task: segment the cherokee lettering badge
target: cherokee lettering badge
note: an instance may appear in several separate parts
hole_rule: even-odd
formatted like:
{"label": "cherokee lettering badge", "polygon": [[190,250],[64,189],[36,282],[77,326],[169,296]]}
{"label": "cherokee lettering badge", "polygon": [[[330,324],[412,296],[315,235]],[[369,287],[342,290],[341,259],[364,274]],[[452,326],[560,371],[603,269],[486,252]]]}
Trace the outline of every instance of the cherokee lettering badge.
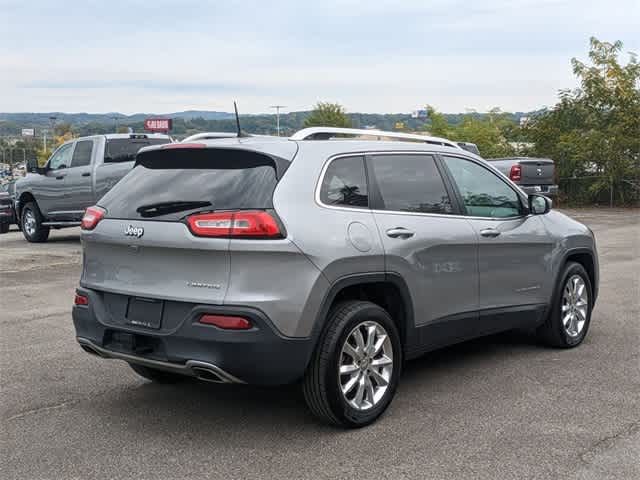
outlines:
{"label": "cherokee lettering badge", "polygon": [[131,225],[128,225],[124,232],[126,236],[133,236],[139,238],[143,236],[144,234],[144,228],[142,227],[135,227]]}

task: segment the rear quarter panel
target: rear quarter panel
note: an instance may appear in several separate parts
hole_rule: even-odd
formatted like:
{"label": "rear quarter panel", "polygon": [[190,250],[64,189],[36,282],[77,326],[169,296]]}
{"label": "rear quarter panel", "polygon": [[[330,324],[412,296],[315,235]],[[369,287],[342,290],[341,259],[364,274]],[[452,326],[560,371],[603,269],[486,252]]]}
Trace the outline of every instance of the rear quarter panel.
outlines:
{"label": "rear quarter panel", "polygon": [[[319,205],[315,199],[316,187],[324,167],[335,152],[337,146],[323,143],[300,142],[299,152],[276,189],[274,196],[274,207],[287,229],[288,237],[319,270],[326,281],[317,284],[309,293],[309,299],[296,331],[301,337],[310,335],[323,300],[328,292],[328,287],[343,278],[353,275],[384,272],[384,251],[372,212],[368,210],[333,208]],[[341,154],[348,153],[346,147]],[[302,283],[307,280],[299,279]]]}

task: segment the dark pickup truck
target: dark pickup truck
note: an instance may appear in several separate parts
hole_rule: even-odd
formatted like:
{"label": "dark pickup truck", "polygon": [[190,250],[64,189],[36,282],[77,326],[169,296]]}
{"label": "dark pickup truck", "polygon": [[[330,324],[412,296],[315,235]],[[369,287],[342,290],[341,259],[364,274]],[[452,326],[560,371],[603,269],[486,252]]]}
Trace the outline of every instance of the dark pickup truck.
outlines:
{"label": "dark pickup truck", "polygon": [[11,224],[17,224],[14,206],[15,182],[9,182],[0,186],[0,234],[8,232]]}
{"label": "dark pickup truck", "polygon": [[553,160],[545,158],[516,157],[485,159],[516,184],[527,194],[538,193],[548,196],[555,196],[558,192],[558,187],[555,183],[555,166]]}
{"label": "dark pickup truck", "polygon": [[15,203],[15,210],[25,238],[31,242],[43,242],[47,240],[51,228],[62,228],[80,225],[84,210],[94,204],[133,168],[136,154],[144,146],[171,143],[172,139],[168,135],[154,134],[106,134],[79,138],[66,142],[56,149],[43,168],[30,162],[27,175],[16,182]]}

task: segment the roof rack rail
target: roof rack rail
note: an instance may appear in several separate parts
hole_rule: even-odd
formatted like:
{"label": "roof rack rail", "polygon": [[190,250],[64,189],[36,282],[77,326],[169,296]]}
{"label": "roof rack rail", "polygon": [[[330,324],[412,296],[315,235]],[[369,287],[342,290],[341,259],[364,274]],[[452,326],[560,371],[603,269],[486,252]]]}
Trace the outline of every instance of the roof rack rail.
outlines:
{"label": "roof rack rail", "polygon": [[307,140],[330,139],[334,135],[340,135],[363,136],[375,137],[379,140],[387,139],[405,141],[423,142],[425,143],[450,147],[458,149],[462,149],[457,143],[443,138],[423,135],[368,129],[343,128],[339,127],[310,127],[298,131],[289,138],[293,140]]}

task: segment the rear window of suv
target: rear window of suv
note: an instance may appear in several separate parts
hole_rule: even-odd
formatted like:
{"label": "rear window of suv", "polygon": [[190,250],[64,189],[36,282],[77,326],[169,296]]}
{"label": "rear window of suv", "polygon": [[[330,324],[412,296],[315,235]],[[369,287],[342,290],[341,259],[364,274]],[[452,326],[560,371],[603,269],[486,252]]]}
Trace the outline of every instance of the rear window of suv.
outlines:
{"label": "rear window of suv", "polygon": [[226,149],[170,149],[148,152],[140,156],[134,169],[103,197],[99,204],[106,209],[108,218],[175,221],[197,211],[211,211],[249,209],[273,209],[272,196],[278,180],[274,160],[265,155],[246,151]]}
{"label": "rear window of suv", "polygon": [[131,161],[135,160],[135,156],[141,148],[153,145],[166,144],[171,142],[169,138],[137,138],[123,138],[107,139],[105,150],[105,163],[110,163]]}

